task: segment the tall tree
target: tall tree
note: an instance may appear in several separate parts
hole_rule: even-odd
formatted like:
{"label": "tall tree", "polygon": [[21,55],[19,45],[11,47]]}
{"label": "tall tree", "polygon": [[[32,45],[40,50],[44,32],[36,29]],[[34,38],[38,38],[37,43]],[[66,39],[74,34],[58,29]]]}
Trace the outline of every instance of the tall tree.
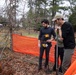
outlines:
{"label": "tall tree", "polygon": [[[58,12],[61,12],[61,10],[67,10],[65,6],[61,6],[64,2],[63,0],[29,0],[29,7],[30,9],[28,13],[29,16],[30,18],[32,16],[33,19],[35,19],[37,25],[37,21],[40,21],[41,19],[46,18],[49,19],[50,22],[56,13]],[[29,14],[30,12],[31,14]],[[31,11],[30,11],[31,10]],[[32,12],[33,12],[33,13]],[[28,16],[27,16],[28,17]],[[39,19],[40,19],[40,20]],[[38,22],[39,23],[39,22]]]}
{"label": "tall tree", "polygon": [[76,0],[64,0],[70,4],[68,8],[68,16],[70,16],[71,15],[74,10],[75,12],[74,8],[76,5]]}

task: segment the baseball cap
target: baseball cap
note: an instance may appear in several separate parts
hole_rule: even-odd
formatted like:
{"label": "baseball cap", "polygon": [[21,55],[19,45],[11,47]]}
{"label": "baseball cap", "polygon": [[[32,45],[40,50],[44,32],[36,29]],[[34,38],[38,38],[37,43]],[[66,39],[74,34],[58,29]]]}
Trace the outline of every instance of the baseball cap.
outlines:
{"label": "baseball cap", "polygon": [[64,19],[63,15],[59,14],[57,14],[57,16],[56,14],[52,20],[53,21],[58,20],[56,19],[63,18]]}

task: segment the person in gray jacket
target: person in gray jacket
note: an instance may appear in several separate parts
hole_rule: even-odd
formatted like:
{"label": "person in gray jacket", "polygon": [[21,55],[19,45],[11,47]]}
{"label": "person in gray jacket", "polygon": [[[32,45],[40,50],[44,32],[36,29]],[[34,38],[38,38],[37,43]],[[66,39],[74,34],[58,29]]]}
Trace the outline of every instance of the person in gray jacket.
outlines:
{"label": "person in gray jacket", "polygon": [[[60,65],[58,65],[59,67],[59,72],[62,72],[62,64],[64,52],[64,47],[62,39],[61,41],[60,38],[62,35],[60,26],[59,28],[58,26],[55,30],[57,34],[58,40],[56,37],[57,44],[55,45],[55,49],[54,58],[55,56],[54,60],[55,58],[54,62],[53,71],[56,71],[56,62],[58,63],[59,59],[60,56]],[[57,50],[56,52],[57,48],[58,46],[58,60],[57,58],[58,61],[56,61],[56,59],[57,57],[56,58]]]}

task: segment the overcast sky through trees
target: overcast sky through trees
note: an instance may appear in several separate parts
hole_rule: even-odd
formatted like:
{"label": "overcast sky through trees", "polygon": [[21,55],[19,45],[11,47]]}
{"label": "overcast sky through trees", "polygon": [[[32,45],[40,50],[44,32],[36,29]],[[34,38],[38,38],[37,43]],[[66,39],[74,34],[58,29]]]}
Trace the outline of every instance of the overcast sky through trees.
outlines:
{"label": "overcast sky through trees", "polygon": [[[24,5],[25,1],[28,1],[26,0],[22,0],[21,3],[18,4],[20,5],[18,9],[19,9],[20,12],[18,12],[18,17],[21,17],[21,13],[23,12],[23,8],[25,13],[29,10],[27,6],[27,4],[26,2],[25,8],[24,10]],[[6,5],[5,0],[0,0],[0,11],[3,11],[4,6]],[[65,1],[67,2],[64,1],[64,4],[60,6],[70,6],[69,2]],[[62,15],[64,12],[66,11],[62,11]],[[66,13],[68,14],[68,10]],[[47,8],[49,8],[48,6]]]}

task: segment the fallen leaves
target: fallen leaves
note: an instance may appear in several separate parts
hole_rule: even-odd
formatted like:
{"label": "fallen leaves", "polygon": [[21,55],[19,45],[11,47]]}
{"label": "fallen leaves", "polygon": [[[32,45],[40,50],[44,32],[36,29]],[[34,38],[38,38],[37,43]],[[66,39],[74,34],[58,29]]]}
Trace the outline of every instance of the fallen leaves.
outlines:
{"label": "fallen leaves", "polygon": [[[3,57],[4,56],[0,62],[1,63],[0,70],[0,75],[46,75],[45,71],[43,70],[42,70],[39,72],[37,72],[38,68],[38,57],[30,55],[24,54],[13,52],[9,50],[4,50],[4,51],[3,55],[4,53]],[[51,62],[50,65],[50,69],[51,69],[53,64]],[[53,74],[46,74],[49,75],[55,75],[55,72],[51,73]],[[44,62],[46,60],[43,60],[43,64]]]}

